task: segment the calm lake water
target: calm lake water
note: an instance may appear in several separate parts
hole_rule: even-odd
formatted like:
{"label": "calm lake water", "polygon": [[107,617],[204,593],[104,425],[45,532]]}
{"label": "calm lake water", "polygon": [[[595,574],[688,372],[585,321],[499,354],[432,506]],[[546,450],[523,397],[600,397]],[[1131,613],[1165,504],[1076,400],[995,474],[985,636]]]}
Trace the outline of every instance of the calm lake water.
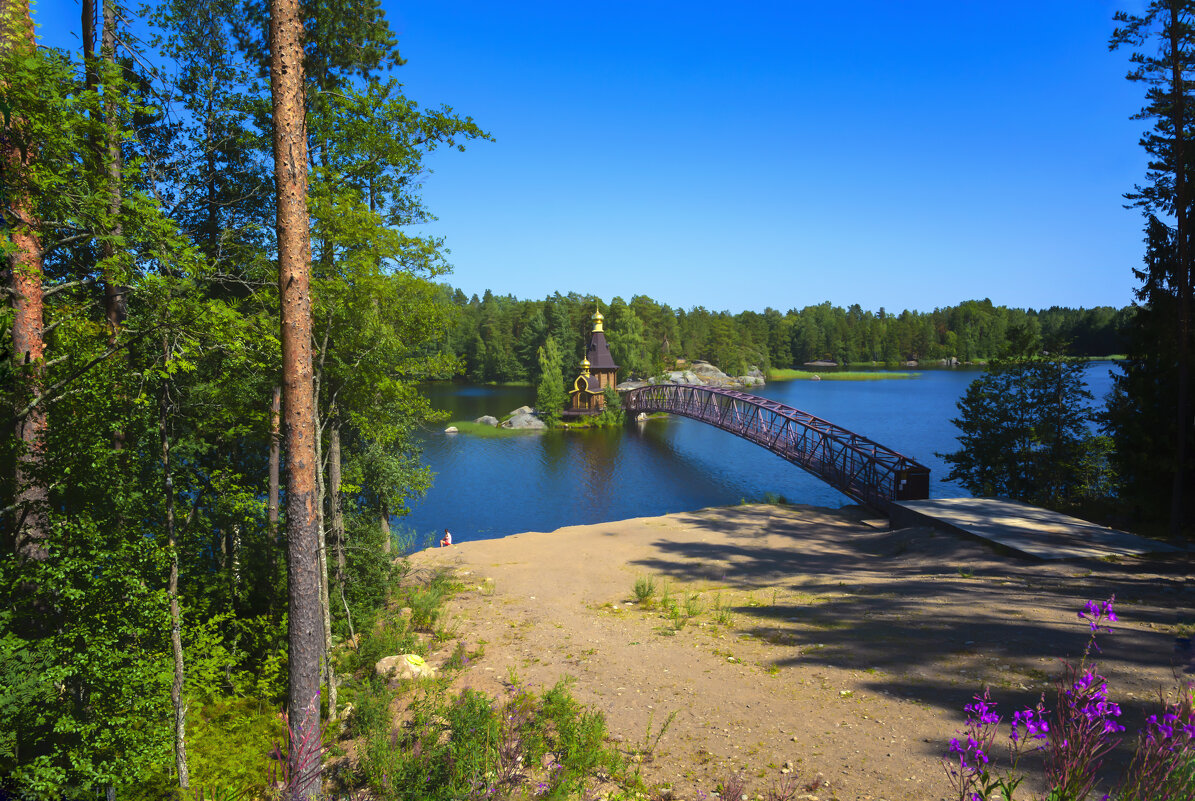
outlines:
{"label": "calm lake water", "polygon": [[[494,538],[525,531],[549,531],[565,526],[656,515],[762,499],[769,493],[791,501],[837,508],[852,501],[797,467],[755,445],[705,424],[677,416],[627,424],[624,428],[574,432],[554,431],[488,439],[428,430],[422,438],[425,460],[435,474],[434,485],[425,498],[414,502],[409,516],[393,521],[426,542],[446,526],[458,541]],[[949,470],[936,453],[955,451],[957,402],[978,370],[920,370],[907,379],[864,381],[801,380],[768,384],[757,393],[846,427],[927,465],[931,470],[931,497],[950,497],[968,494],[959,486],[943,480]],[[452,420],[473,419],[485,414],[500,416],[535,399],[533,387],[499,387],[441,383],[424,387],[434,406],[449,411]],[[1094,363],[1087,368],[1087,381],[1098,402],[1111,389],[1110,363]]]}

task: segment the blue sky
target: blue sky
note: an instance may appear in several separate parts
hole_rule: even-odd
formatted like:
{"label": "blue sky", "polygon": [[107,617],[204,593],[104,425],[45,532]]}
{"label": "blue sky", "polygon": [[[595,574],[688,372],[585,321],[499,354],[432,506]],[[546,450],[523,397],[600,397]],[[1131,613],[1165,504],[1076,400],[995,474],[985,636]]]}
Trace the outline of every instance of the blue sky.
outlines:
{"label": "blue sky", "polygon": [[[439,220],[426,230],[446,237],[455,269],[448,280],[468,293],[493,292],[535,298],[560,290],[624,298],[643,293],[674,306],[731,309],[793,308],[817,303],[925,310],[974,298],[1025,308],[1130,304],[1142,250],[1141,214],[1123,208],[1122,194],[1144,178],[1145,157],[1137,143],[1146,123],[1129,119],[1142,104],[1141,88],[1126,82],[1127,54],[1106,49],[1115,9],[1140,7],[1142,1],[1054,0],[989,2],[898,0],[847,3],[771,2],[507,2],[382,0],[408,63],[398,72],[410,97],[424,105],[448,104],[489,130],[498,141],[433,154],[422,193]],[[78,0],[43,0],[34,8],[46,43],[77,47]]]}

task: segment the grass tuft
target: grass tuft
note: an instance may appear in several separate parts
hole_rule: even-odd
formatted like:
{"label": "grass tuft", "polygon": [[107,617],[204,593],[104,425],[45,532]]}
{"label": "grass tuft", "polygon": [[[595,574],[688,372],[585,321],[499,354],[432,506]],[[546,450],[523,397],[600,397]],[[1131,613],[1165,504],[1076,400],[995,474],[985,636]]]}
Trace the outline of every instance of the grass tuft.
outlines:
{"label": "grass tuft", "polygon": [[656,591],[656,584],[654,578],[650,576],[642,576],[636,579],[634,587],[634,593],[637,603],[645,608],[651,608],[654,602],[654,598]]}

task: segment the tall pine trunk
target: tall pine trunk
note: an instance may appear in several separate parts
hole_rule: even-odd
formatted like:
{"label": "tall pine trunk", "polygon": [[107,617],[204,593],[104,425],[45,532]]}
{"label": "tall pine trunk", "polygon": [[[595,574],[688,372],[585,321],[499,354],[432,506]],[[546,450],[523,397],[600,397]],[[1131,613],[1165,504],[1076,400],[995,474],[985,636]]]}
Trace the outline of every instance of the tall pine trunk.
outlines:
{"label": "tall pine trunk", "polygon": [[[27,182],[35,154],[32,143],[22,151],[19,133],[17,137],[5,136],[0,145],[0,176],[6,186],[7,202],[0,211],[7,220],[14,249],[7,259],[6,269],[13,308],[12,337],[16,421],[17,459],[15,468],[16,554],[23,560],[43,561],[46,557],[48,492],[41,471],[44,455],[44,436],[47,425],[45,406],[38,402],[43,388],[45,351],[44,324],[43,264],[38,222],[34,217],[32,197]],[[0,0],[0,54],[7,58],[33,54],[36,48],[33,23],[28,0]],[[15,115],[9,124],[13,131],[20,132],[24,121]],[[0,75],[0,90],[5,78]]]}
{"label": "tall pine trunk", "polygon": [[267,502],[267,509],[270,534],[274,543],[278,543],[279,503],[280,447],[281,441],[281,385],[274,385],[272,394],[270,422],[269,483]]}
{"label": "tall pine trunk", "polygon": [[320,621],[316,495],[315,416],[312,376],[309,218],[307,207],[307,149],[302,52],[303,21],[298,0],[270,0],[270,68],[272,103],[274,167],[277,198],[276,222],[279,271],[283,381],[284,437],[286,445],[287,521],[289,719],[292,730],[288,758],[291,776],[296,777],[298,797],[314,799],[320,791],[321,758],[318,752],[320,722],[319,683],[322,636]]}

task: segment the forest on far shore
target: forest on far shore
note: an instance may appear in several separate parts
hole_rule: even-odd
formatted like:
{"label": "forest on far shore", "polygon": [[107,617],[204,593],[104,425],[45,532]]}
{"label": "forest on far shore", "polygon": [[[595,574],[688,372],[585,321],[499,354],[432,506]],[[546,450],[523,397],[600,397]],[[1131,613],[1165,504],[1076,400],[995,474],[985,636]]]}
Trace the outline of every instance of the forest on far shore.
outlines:
{"label": "forest on far shore", "polygon": [[542,300],[523,300],[486,291],[482,297],[445,287],[457,312],[455,324],[446,331],[445,350],[460,359],[463,377],[476,382],[532,381],[538,378],[537,352],[551,336],[562,352],[564,373],[573,375],[584,352],[595,309],[604,314],[606,338],[623,377],[643,377],[671,369],[677,359],[704,359],[737,376],[751,367],[788,368],[823,359],[843,365],[866,363],[900,365],[910,361],[988,361],[1026,338],[1052,353],[1091,358],[1125,353],[1124,332],[1134,314],[1134,307],[1021,309],[993,305],[990,300],[971,300],[931,311],[865,311],[856,303],[844,309],[829,302],[781,311],[768,307],[762,312],[711,311],[700,306],[685,311],[638,294],[628,302],[617,296],[608,303],[591,295],[555,293]]}

